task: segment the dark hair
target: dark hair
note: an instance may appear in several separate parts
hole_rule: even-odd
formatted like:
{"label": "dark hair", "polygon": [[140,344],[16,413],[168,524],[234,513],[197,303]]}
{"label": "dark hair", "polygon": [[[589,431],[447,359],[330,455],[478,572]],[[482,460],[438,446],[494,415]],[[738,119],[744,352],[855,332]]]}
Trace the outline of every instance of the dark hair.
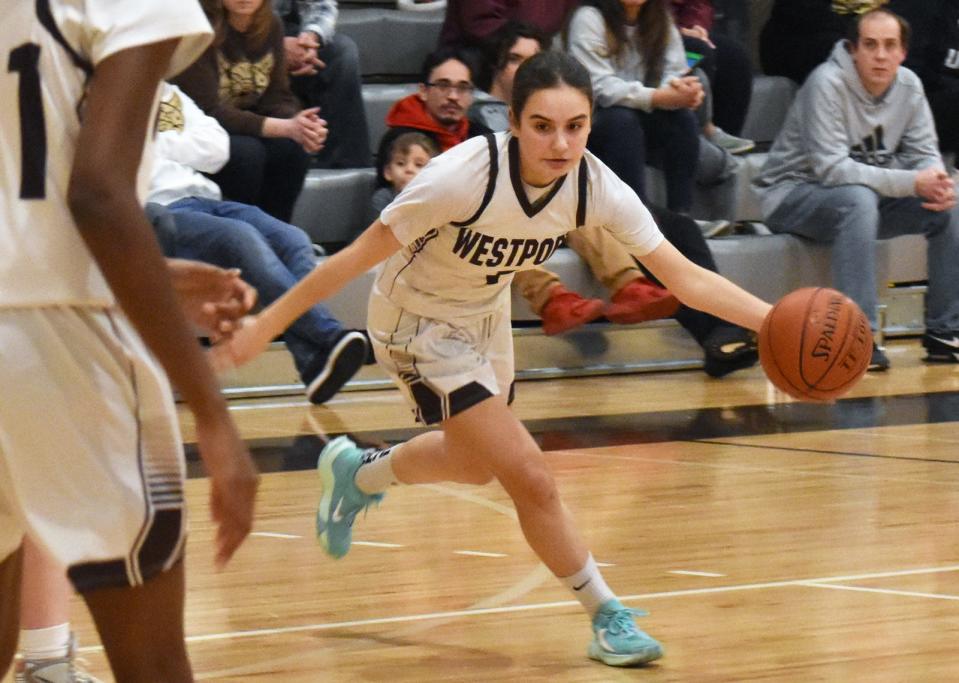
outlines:
{"label": "dark hair", "polygon": [[[634,45],[646,66],[644,84],[649,87],[657,87],[662,79],[666,51],[671,32],[673,20],[669,5],[669,0],[648,0],[640,9],[635,36]],[[619,0],[583,0],[580,6],[592,6],[602,14],[605,23],[611,58],[616,59],[622,56],[628,43],[626,16],[624,8]],[[569,38],[569,24],[573,17],[572,13],[564,31],[564,40],[568,48]]]}
{"label": "dark hair", "polygon": [[[253,15],[250,27],[246,32],[242,34],[249,50],[258,50],[263,46],[269,37],[273,28],[274,16],[271,0],[264,0],[260,7]],[[201,0],[200,4],[212,26],[214,30],[213,46],[218,46],[222,44],[229,29],[228,22],[229,14],[225,8],[222,0]]]}
{"label": "dark hair", "polygon": [[476,63],[471,54],[461,48],[450,46],[445,46],[437,49],[426,56],[421,68],[421,83],[425,84],[430,82],[430,74],[436,67],[450,60],[456,60],[464,64],[470,72],[470,78],[475,84],[475,79],[477,71]]}
{"label": "dark hair", "polygon": [[528,100],[534,93],[545,89],[554,88],[564,84],[581,92],[588,100],[591,108],[593,103],[593,92],[589,72],[578,60],[567,54],[553,51],[546,51],[538,54],[525,61],[518,69],[514,80],[511,105],[514,118],[518,121]]}
{"label": "dark hair", "polygon": [[434,135],[423,130],[407,127],[393,127],[386,131],[380,141],[375,159],[376,177],[376,187],[386,187],[391,184],[386,180],[384,172],[386,167],[390,162],[394,152],[405,148],[405,152],[413,145],[423,146],[431,156],[436,156],[440,150],[440,146]]}
{"label": "dark hair", "polygon": [[542,52],[549,48],[549,41],[545,32],[530,24],[512,20],[504,25],[497,33],[491,60],[494,74],[504,69],[507,65],[510,52],[519,39],[526,38],[537,42]]}
{"label": "dark hair", "polygon": [[898,22],[900,29],[900,41],[903,48],[907,50],[911,39],[912,30],[910,24],[906,19],[887,9],[881,8],[877,8],[864,13],[857,18],[850,26],[849,39],[853,46],[857,46],[860,39],[860,28],[863,21],[868,18],[878,15],[883,14],[891,17]]}

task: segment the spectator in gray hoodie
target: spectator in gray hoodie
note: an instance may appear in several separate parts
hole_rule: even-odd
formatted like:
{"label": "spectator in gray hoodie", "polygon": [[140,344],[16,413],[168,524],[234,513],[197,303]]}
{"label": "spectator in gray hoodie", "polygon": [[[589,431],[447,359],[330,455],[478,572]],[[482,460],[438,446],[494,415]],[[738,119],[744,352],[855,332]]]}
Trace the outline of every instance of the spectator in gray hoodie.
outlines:
{"label": "spectator in gray hoodie", "polygon": [[[833,245],[833,284],[859,304],[876,330],[877,291],[874,241],[905,234],[924,234],[928,240],[929,287],[923,343],[927,351],[926,361],[959,363],[959,224],[955,188],[939,154],[933,120],[918,77],[902,65],[911,34],[908,23],[890,11],[879,9],[863,14],[855,24],[850,41],[838,41],[828,61],[813,71],[800,91],[756,183],[765,220],[772,231],[790,233]],[[875,349],[870,370],[886,370],[890,364],[880,348]]]}

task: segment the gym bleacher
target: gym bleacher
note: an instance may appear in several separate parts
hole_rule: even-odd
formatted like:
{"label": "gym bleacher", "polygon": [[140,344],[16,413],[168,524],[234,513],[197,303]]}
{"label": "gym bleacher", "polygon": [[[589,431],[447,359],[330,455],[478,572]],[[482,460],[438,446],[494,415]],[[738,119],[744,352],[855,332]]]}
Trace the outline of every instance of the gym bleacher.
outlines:
{"label": "gym bleacher", "polygon": [[[524,299],[514,292],[512,309],[518,379],[697,368],[702,365],[701,348],[671,319],[626,327],[597,322],[557,337],[546,337]],[[693,213],[698,219],[726,218],[749,226],[748,233],[710,239],[709,243],[721,274],[771,302],[797,287],[830,284],[829,250],[793,236],[772,234],[762,225],[758,202],[749,184],[763,163],[765,153],[747,154],[736,176],[718,186],[698,188]],[[337,30],[350,36],[358,45],[364,81],[363,95],[374,152],[385,129],[384,117],[392,103],[415,90],[422,59],[435,47],[443,17],[443,10],[411,12],[394,9],[391,2],[361,1],[341,2]],[[314,242],[335,247],[353,240],[374,218],[369,204],[375,181],[374,169],[313,170],[309,174],[294,211],[293,223],[306,230]],[[926,279],[926,242],[922,236],[905,236],[878,244],[882,311],[880,335],[899,336],[921,334],[924,287],[920,283]],[[225,389],[232,396],[294,395],[303,391],[289,357],[278,343],[255,362],[226,378]],[[755,74],[752,100],[742,134],[767,149],[785,118],[796,89],[789,79]],[[574,251],[561,248],[546,264],[569,288],[588,296],[605,297],[606,293]],[[325,303],[349,327],[365,328],[367,297],[374,275],[368,272]],[[376,366],[368,366],[345,388],[356,389],[392,386]],[[753,42],[769,11],[769,0],[752,0],[749,20]],[[651,168],[651,198],[665,204],[662,177]]]}

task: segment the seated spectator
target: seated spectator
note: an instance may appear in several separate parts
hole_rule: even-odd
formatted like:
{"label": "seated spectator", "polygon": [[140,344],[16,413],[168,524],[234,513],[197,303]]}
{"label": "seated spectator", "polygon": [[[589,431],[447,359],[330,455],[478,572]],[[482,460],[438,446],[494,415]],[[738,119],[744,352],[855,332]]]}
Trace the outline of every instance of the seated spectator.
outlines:
{"label": "seated spectator", "polygon": [[217,33],[214,43],[194,65],[180,75],[175,82],[208,114],[217,119],[230,135],[229,163],[213,177],[226,199],[255,205],[282,221],[289,221],[309,165],[309,155],[323,148],[327,130],[315,107],[303,110],[290,90],[285,65],[282,26],[266,0],[206,0],[205,7]]}
{"label": "seated spectator", "polygon": [[314,157],[314,165],[323,168],[345,168],[368,167],[372,165],[369,135],[361,89],[359,52],[352,38],[336,32],[338,9],[336,0],[273,0],[273,6],[283,21],[286,34],[284,41],[286,63],[293,91],[307,107],[318,107],[328,127],[328,135],[322,148]]}
{"label": "seated spectator", "polygon": [[[774,0],[769,18],[760,33],[759,45],[760,67],[765,74],[788,77],[798,84],[802,84],[811,71],[824,62],[829,56],[836,42],[845,38],[859,15],[884,5],[888,0]],[[930,0],[920,0],[924,3]]]}
{"label": "seated spectator", "polygon": [[[239,268],[247,281],[258,290],[262,305],[269,305],[314,268],[316,263],[309,237],[300,229],[273,218],[258,208],[240,203],[221,200],[218,187],[200,172],[215,172],[226,162],[229,151],[228,135],[214,118],[206,115],[177,87],[167,84],[164,88],[159,113],[154,165],[148,201],[161,244],[167,256],[208,262],[226,268]],[[361,367],[367,356],[367,341],[361,332],[345,329],[322,305],[315,305],[283,335],[311,402],[319,404],[329,400]],[[164,214],[173,220],[160,220]]]}
{"label": "seated spectator", "polygon": [[404,132],[415,131],[425,132],[435,140],[441,152],[449,149],[469,137],[490,132],[488,128],[468,120],[466,113],[473,101],[475,87],[474,82],[475,64],[469,54],[455,48],[440,48],[427,56],[422,67],[418,92],[402,98],[393,105],[386,116],[387,130],[378,147],[377,164],[380,168],[387,157],[386,151],[395,137]]}
{"label": "seated spectator", "polygon": [[395,137],[379,163],[377,171],[377,187],[372,197],[372,204],[375,214],[379,215],[430,160],[439,153],[436,142],[424,133],[410,131]]}
{"label": "seated spectator", "polygon": [[671,5],[676,23],[679,27],[687,50],[704,56],[696,66],[705,73],[713,93],[712,120],[707,123],[704,134],[709,140],[732,153],[744,153],[754,146],[753,141],[738,137],[744,124],[752,93],[753,72],[749,55],[744,47],[730,38],[713,30],[714,9],[712,0],[671,0]]}
{"label": "seated spectator", "polygon": [[[567,242],[589,265],[594,275],[611,293],[611,301],[608,306],[598,299],[587,299],[565,288],[556,274],[541,266],[532,270],[517,272],[513,281],[535,313],[541,317],[545,334],[557,334],[603,316],[614,323],[631,324],[672,316],[680,304],[668,291],[651,283],[643,274],[625,248],[600,226],[574,230],[566,236]],[[511,128],[507,103],[512,100],[513,79],[519,66],[529,58],[547,48],[547,37],[531,25],[510,21],[501,28],[496,48],[490,97],[474,104],[469,113],[471,117],[495,131],[502,131]]]}
{"label": "seated spectator", "polygon": [[[705,351],[704,370],[713,377],[721,377],[733,371],[753,365],[758,360],[751,333],[708,314],[681,305],[657,282],[649,280],[623,246],[605,230],[585,227],[567,234],[567,242],[585,261],[594,275],[612,294],[610,304],[603,309],[593,306],[594,299],[587,300],[563,287],[558,276],[542,267],[514,274],[514,281],[534,312],[541,316],[547,334],[574,328],[587,313],[594,312],[616,323],[633,323],[673,315],[690,332]],[[532,26],[510,21],[501,30],[496,55],[490,96],[475,103],[468,114],[496,131],[509,129],[508,102],[512,101],[513,77],[522,63],[545,48],[545,37]],[[698,226],[692,219],[657,207],[648,205],[663,234],[686,256],[699,265],[715,272],[717,268]]]}
{"label": "seated spectator", "polygon": [[896,12],[909,21],[913,29],[912,44],[906,58],[905,65],[917,73],[922,80],[933,115],[938,135],[940,149],[945,152],[959,153],[959,47],[959,3],[955,0],[891,0],[889,9]]}
{"label": "seated spectator", "polygon": [[[917,75],[901,67],[909,42],[909,25],[893,13],[882,9],[866,13],[855,23],[852,41],[838,41],[829,60],[812,72],[800,90],[757,181],[765,223],[775,232],[791,233],[832,245],[833,285],[854,300],[864,310],[874,331],[878,326],[875,240],[906,234],[924,234],[928,239],[929,282],[923,342],[930,362],[959,362],[959,214],[954,186],[938,153],[934,124]],[[875,348],[870,368],[884,371],[890,365],[881,348]]]}
{"label": "seated spectator", "polygon": [[509,20],[536,27],[550,40],[563,26],[567,15],[579,4],[579,0],[449,0],[439,41],[441,46],[455,46],[469,51],[477,65],[476,81],[485,88],[489,82],[495,57],[496,44],[501,30]]}
{"label": "seated spectator", "polygon": [[708,109],[701,109],[705,95],[703,80],[691,73],[679,31],[671,18],[666,0],[649,0],[642,4],[618,0],[588,0],[571,16],[566,37],[569,52],[584,64],[590,72],[596,97],[596,107],[589,147],[646,202],[645,167],[654,158],[665,175],[668,209],[687,214],[692,208],[694,180],[709,183],[719,182],[729,177],[736,168],[735,160],[721,148],[700,137],[700,132],[709,119]]}

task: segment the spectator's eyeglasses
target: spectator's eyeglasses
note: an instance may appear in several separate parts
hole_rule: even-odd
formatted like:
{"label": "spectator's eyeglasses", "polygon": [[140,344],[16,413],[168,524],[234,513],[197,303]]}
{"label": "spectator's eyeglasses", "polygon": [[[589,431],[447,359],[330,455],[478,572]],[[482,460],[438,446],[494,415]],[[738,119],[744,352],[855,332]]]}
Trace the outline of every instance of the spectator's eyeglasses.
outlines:
{"label": "spectator's eyeglasses", "polygon": [[448,95],[454,91],[461,96],[472,95],[476,88],[470,83],[462,81],[455,84],[446,80],[441,80],[434,82],[428,82],[424,85],[429,88],[435,88],[441,95]]}

